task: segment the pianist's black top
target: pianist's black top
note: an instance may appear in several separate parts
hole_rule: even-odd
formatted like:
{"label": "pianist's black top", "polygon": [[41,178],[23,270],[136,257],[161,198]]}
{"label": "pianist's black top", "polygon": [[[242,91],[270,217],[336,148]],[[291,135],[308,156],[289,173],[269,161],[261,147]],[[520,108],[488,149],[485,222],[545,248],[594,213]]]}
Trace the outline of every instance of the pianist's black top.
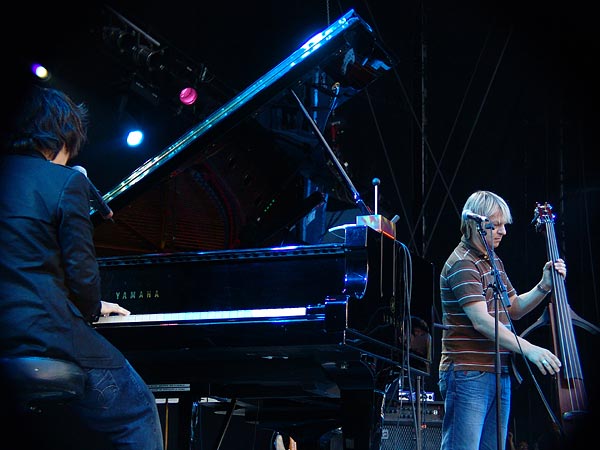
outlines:
{"label": "pianist's black top", "polygon": [[89,189],[85,176],[71,168],[49,162],[39,152],[1,156],[0,161],[0,356],[28,355],[60,357],[77,362],[84,367],[110,368],[122,366],[125,362],[124,356],[89,324],[100,312],[100,277],[92,238],[93,228],[90,218]]}

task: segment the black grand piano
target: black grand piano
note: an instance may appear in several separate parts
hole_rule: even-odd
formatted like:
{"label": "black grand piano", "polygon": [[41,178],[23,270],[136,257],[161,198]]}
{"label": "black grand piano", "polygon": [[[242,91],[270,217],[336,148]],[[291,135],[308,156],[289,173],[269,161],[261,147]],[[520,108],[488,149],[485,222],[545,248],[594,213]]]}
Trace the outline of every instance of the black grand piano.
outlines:
{"label": "black grand piano", "polygon": [[[216,108],[213,112],[103,196],[114,212],[114,221],[104,221],[93,206],[91,212],[105,300],[117,302],[133,312],[129,317],[102,317],[95,327],[126,355],[159,397],[176,396],[181,399],[177,426],[178,448],[199,449],[202,430],[197,411],[208,398],[213,412],[221,417],[222,430],[209,448],[219,448],[232,416],[238,416],[262,429],[285,433],[294,439],[300,450],[319,449],[324,435],[338,429],[345,449],[377,450],[386,387],[405,370],[429,374],[430,355],[412,351],[406,334],[410,332],[410,300],[413,293],[413,259],[403,244],[396,239],[394,223],[374,213],[364,204],[318,132],[327,116],[315,112],[332,109],[374,81],[393,64],[375,38],[371,27],[350,10],[254,83]],[[313,241],[306,237],[306,216],[316,217],[327,205],[329,191],[349,190],[358,210],[356,220],[323,234]],[[425,263],[426,302],[431,302],[433,269]],[[312,118],[302,114],[310,109]]]}

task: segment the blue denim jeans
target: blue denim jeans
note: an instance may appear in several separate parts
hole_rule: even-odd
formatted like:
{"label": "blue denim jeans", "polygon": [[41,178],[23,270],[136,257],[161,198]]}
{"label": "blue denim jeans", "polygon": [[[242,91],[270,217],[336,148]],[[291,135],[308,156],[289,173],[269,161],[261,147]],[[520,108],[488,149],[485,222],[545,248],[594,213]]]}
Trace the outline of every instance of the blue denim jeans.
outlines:
{"label": "blue denim jeans", "polygon": [[[473,371],[459,371],[449,370],[440,372],[439,379],[439,386],[440,392],[445,402],[445,407],[442,432],[442,450],[498,450],[497,442],[496,373]],[[505,448],[507,429],[510,411],[511,391],[511,379],[508,373],[502,373],[500,385],[501,393],[501,404],[500,419],[502,442],[501,448]]]}
{"label": "blue denim jeans", "polygon": [[86,369],[88,376],[84,398],[73,405],[76,413],[90,429],[103,433],[108,438],[115,449],[140,450],[163,450],[162,430],[155,398],[152,392],[128,362],[125,367],[118,369]]}

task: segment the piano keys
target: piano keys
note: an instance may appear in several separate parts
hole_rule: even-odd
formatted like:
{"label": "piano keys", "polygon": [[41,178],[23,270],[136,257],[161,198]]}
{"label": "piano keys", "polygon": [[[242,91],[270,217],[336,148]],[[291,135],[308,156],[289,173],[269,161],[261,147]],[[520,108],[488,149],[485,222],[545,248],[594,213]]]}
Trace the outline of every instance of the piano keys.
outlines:
{"label": "piano keys", "polygon": [[129,325],[170,324],[182,324],[191,322],[198,323],[208,323],[216,321],[239,320],[265,320],[271,318],[276,318],[282,320],[292,320],[292,318],[303,317],[307,315],[307,307],[293,307],[291,308],[280,308],[248,310],[213,311],[191,312],[166,313],[146,314],[135,314],[131,316],[109,315],[100,317],[95,327],[102,327],[108,325]]}

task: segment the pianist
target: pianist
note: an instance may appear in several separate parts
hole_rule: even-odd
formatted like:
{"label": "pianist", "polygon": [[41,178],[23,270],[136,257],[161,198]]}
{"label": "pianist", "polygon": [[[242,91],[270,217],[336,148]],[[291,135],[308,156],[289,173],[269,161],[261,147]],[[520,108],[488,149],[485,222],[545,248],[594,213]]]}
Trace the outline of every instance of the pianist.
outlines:
{"label": "pianist", "polygon": [[[2,134],[3,153],[0,157],[0,356],[3,363],[20,356],[40,356],[72,361],[83,367],[87,377],[83,398],[71,404],[71,411],[90,433],[97,433],[111,443],[111,448],[155,450],[163,448],[161,426],[155,400],[152,393],[121,352],[96,331],[90,324],[102,314],[114,313],[126,316],[129,312],[115,303],[101,302],[99,270],[92,238],[93,229],[90,218],[89,180],[83,174],[66,166],[78,153],[87,136],[87,108],[82,104],[76,104],[61,91],[33,86],[12,116],[7,132]],[[23,417],[15,420],[32,440],[40,430],[26,429]],[[91,438],[87,448],[97,448]]]}

